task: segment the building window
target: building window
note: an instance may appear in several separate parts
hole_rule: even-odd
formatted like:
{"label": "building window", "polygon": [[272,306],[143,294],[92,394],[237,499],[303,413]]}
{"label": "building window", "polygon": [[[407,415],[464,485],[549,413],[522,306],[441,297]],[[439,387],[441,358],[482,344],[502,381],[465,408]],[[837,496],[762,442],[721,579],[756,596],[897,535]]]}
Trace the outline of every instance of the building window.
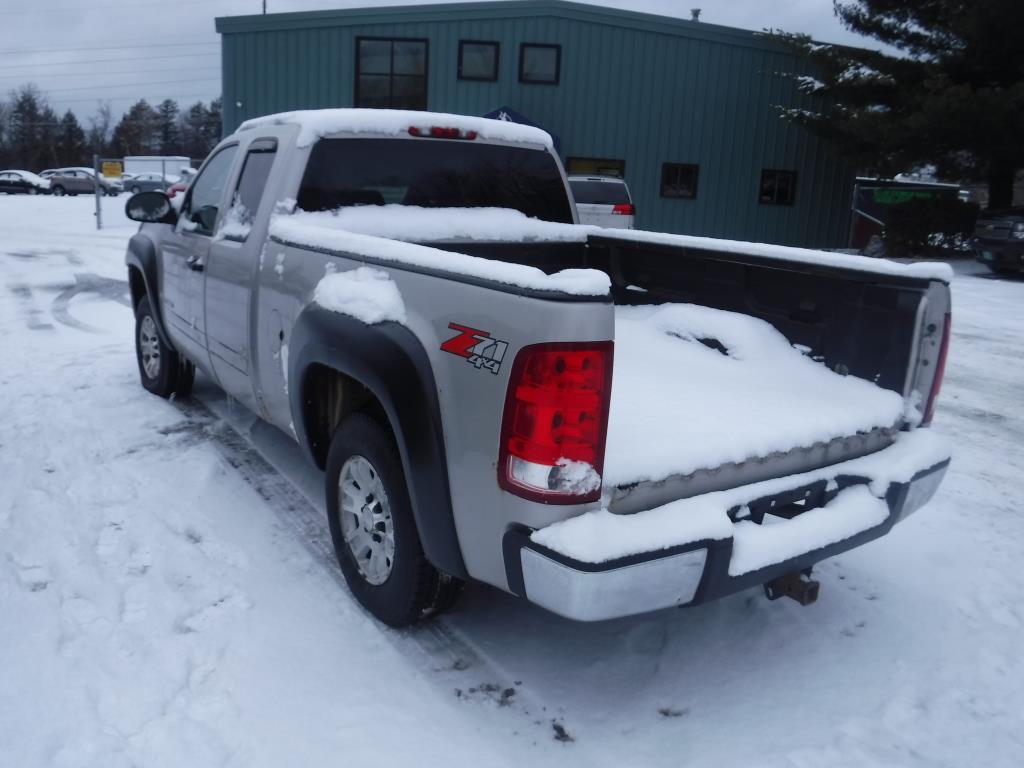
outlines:
{"label": "building window", "polygon": [[458,80],[496,81],[498,77],[499,42],[462,40],[459,44],[458,65]]}
{"label": "building window", "polygon": [[580,175],[592,175],[611,176],[623,178],[625,169],[625,161],[620,159],[609,159],[578,157],[568,157],[566,163],[567,174]]}
{"label": "building window", "polygon": [[768,169],[763,169],[761,175],[759,201],[764,204],[793,205],[795,198],[796,173],[792,171]]}
{"label": "building window", "polygon": [[524,43],[520,46],[519,81],[523,83],[534,84],[558,84],[560,76],[560,59],[561,45]]}
{"label": "building window", "polygon": [[427,63],[428,41],[420,39],[399,39],[357,38],[356,59],[355,107],[425,110],[427,105]]}
{"label": "building window", "polygon": [[670,198],[693,199],[697,197],[699,166],[694,164],[662,163],[660,193],[661,197]]}

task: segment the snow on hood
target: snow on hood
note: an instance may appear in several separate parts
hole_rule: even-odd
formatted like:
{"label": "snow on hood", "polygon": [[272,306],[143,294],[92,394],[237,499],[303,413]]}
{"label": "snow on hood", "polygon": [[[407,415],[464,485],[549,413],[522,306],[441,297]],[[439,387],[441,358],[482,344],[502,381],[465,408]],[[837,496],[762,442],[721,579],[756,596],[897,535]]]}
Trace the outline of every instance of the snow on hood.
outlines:
{"label": "snow on hood", "polygon": [[237,131],[276,125],[296,125],[301,128],[296,142],[299,147],[309,146],[322,137],[338,133],[363,133],[393,135],[407,135],[411,126],[429,130],[434,126],[458,128],[463,131],[475,131],[480,139],[539,145],[551,148],[553,144],[550,134],[538,128],[507,121],[461,115],[405,110],[341,108],[337,109],[303,110],[275,114],[246,120]]}
{"label": "snow on hood", "polygon": [[499,208],[432,208],[392,204],[381,206],[366,205],[341,208],[332,213],[332,225],[352,232],[412,242],[471,241],[512,242],[554,241],[563,242],[585,242],[588,236],[598,230],[591,227],[545,221],[528,217],[519,210]]}
{"label": "snow on hood", "polygon": [[568,269],[549,275],[534,267],[482,258],[350,231],[339,223],[340,218],[329,212],[300,212],[289,215],[276,214],[271,218],[270,235],[286,243],[346,253],[401,265],[423,268],[483,279],[527,289],[599,297],[605,297],[610,289],[610,280],[606,273],[592,269]]}

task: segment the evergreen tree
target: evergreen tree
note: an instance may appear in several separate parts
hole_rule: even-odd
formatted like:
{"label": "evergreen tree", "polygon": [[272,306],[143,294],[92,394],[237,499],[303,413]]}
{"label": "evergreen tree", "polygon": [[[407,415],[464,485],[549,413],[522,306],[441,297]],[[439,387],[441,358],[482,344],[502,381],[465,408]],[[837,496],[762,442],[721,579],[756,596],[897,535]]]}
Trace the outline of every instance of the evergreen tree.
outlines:
{"label": "evergreen tree", "polygon": [[171,99],[166,99],[157,106],[158,153],[162,155],[177,155],[181,153],[181,134],[179,125],[180,111],[177,102]]}
{"label": "evergreen tree", "polygon": [[89,120],[90,126],[87,137],[88,154],[110,155],[115,154],[110,148],[108,143],[112,121],[112,114],[109,102],[100,102],[97,106],[96,112]]}
{"label": "evergreen tree", "polygon": [[156,154],[159,149],[158,112],[144,99],[140,99],[124,115],[115,127],[111,143],[114,152],[120,156]]}
{"label": "evergreen tree", "polygon": [[183,153],[191,158],[204,158],[209,151],[210,147],[207,140],[208,130],[207,126],[210,121],[209,109],[201,102],[196,102],[181,116],[181,137]]}
{"label": "evergreen tree", "polygon": [[815,95],[812,108],[783,110],[786,117],[831,140],[865,172],[889,175],[927,164],[935,165],[940,177],[988,182],[990,209],[1011,205],[1015,173],[1024,166],[1024,56],[1020,52],[1020,37],[1024,24],[1024,3],[1019,0],[977,0],[969,4],[954,0],[834,0],[834,11],[845,27],[894,48],[898,54],[816,43],[803,35],[780,35],[783,40],[810,59],[814,77],[800,76],[800,88]]}
{"label": "evergreen tree", "polygon": [[40,109],[36,148],[32,167],[36,170],[55,167],[59,165],[57,150],[58,133],[60,125],[60,120],[52,108],[44,103]]}
{"label": "evergreen tree", "polygon": [[11,94],[8,123],[8,145],[11,165],[28,170],[41,170],[39,145],[43,100],[42,94],[35,85],[24,85]]}
{"label": "evergreen tree", "polygon": [[64,166],[72,166],[86,164],[91,165],[91,158],[87,158],[86,136],[74,113],[69,108],[61,119],[57,131],[56,143],[57,165]]}

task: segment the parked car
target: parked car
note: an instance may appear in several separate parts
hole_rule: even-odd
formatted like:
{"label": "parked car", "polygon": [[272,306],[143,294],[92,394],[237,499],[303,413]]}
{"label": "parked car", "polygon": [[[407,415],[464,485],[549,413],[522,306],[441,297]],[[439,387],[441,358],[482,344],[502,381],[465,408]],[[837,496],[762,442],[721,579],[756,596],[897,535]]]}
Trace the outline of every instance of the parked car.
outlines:
{"label": "parked car", "polygon": [[28,194],[32,195],[49,193],[50,184],[47,180],[29,171],[15,170],[0,171],[0,192],[7,194]]}
{"label": "parked car", "polygon": [[159,191],[129,198],[125,214],[141,224],[126,253],[141,386],[162,398],[189,393],[197,367],[243,404],[294,439],[324,474],[329,525],[340,566],[355,597],[380,620],[395,626],[422,620],[453,604],[465,579],[486,582],[574,620],[597,620],[706,601],[763,584],[769,597],[791,596],[806,605],[818,596],[811,566],[881,536],[931,499],[950,462],[945,441],[929,429],[950,337],[950,268],[944,264],[906,265],[844,254],[581,226],[551,137],[539,129],[478,118],[375,109],[373,117],[344,109],[282,114],[248,121],[213,150],[177,208]]}
{"label": "parked car", "polygon": [[595,176],[573,175],[568,177],[569,183],[579,216],[580,223],[612,228],[633,229],[635,221],[635,209],[626,183],[622,178],[607,176]]}
{"label": "parked car", "polygon": [[1024,207],[1017,207],[995,212],[983,212],[977,220],[972,244],[977,259],[995,273],[1024,273]]}
{"label": "parked car", "polygon": [[164,176],[159,173],[147,173],[138,174],[123,182],[125,188],[133,194],[136,194],[142,191],[165,191],[178,181],[178,177]]}
{"label": "parked car", "polygon": [[[96,175],[93,170],[85,167],[74,167],[48,170],[43,172],[49,175],[51,193],[56,196],[84,194],[94,194],[96,189]],[[120,181],[99,176],[99,182],[101,190],[106,196],[117,196],[123,189]]]}

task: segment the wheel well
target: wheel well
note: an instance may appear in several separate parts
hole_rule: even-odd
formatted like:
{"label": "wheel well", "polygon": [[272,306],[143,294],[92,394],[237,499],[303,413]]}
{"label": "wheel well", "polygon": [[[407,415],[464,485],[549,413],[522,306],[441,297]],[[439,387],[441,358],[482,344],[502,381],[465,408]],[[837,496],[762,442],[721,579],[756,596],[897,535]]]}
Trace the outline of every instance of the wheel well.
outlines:
{"label": "wheel well", "polygon": [[141,300],[146,294],[146,290],[144,280],[141,271],[135,267],[129,267],[129,284],[131,296],[132,307],[136,308]]}
{"label": "wheel well", "polygon": [[382,404],[370,390],[354,378],[322,364],[314,364],[309,369],[303,381],[302,398],[303,410],[302,417],[312,453],[319,468],[324,469],[331,440],[337,427],[346,416],[357,411],[367,413],[377,419],[390,430],[390,423]]}

